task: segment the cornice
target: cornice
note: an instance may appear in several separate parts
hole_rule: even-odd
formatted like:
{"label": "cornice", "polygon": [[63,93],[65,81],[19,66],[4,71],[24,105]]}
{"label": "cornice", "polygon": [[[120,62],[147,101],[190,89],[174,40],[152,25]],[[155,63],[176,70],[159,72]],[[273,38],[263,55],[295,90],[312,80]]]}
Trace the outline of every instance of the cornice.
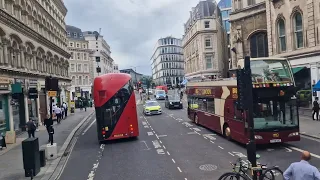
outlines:
{"label": "cornice", "polygon": [[63,0],[53,0],[54,2],[58,7],[63,15],[66,16],[67,12],[68,11],[66,7],[62,1]]}
{"label": "cornice", "polygon": [[6,12],[1,9],[0,10],[0,21],[7,25],[9,27],[21,33],[35,41],[49,48],[63,56],[63,57],[68,58],[70,57],[70,54],[66,51],[53,43],[29,27],[25,25],[21,22],[14,18]]}

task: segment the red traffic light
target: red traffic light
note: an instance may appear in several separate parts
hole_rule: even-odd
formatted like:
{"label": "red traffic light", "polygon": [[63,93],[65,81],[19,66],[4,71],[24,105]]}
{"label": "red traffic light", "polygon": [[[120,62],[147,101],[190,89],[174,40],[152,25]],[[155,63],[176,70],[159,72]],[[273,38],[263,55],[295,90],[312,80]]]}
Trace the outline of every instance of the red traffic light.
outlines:
{"label": "red traffic light", "polygon": [[140,80],[139,83],[140,84],[141,84]]}

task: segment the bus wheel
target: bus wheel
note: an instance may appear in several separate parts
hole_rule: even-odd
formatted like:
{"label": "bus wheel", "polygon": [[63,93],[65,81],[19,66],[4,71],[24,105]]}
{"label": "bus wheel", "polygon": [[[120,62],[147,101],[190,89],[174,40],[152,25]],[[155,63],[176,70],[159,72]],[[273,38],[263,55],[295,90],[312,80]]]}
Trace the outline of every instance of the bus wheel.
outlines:
{"label": "bus wheel", "polygon": [[224,136],[229,140],[231,140],[231,131],[229,127],[230,126],[225,126],[224,131]]}
{"label": "bus wheel", "polygon": [[195,113],[194,120],[195,124],[198,125],[199,124],[199,120],[197,115]]}

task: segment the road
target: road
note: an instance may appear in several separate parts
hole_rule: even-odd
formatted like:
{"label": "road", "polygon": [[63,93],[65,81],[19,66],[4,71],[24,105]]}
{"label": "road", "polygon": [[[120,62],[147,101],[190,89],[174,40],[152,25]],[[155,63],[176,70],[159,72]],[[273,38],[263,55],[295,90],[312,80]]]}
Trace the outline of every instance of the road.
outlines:
{"label": "road", "polygon": [[[203,127],[197,126],[188,120],[186,109],[176,110],[169,110],[164,107],[164,103],[160,101],[163,111],[163,115],[149,116],[145,116],[141,113],[142,109],[141,104],[138,108],[140,135],[137,140],[123,140],[114,142],[99,146],[96,135],[96,126],[93,117],[87,126],[75,145],[60,179],[65,180],[99,179],[110,180],[116,179],[123,180],[187,180],[209,180],[216,179],[224,173],[231,170],[230,162],[236,160],[238,156],[245,158],[246,150],[244,146],[226,139]],[[284,170],[293,162],[298,161],[300,157],[300,151],[305,150],[312,152],[314,156],[310,163],[320,168],[320,156],[319,141],[307,138],[303,138],[300,142],[277,145],[258,147],[258,152],[261,156],[260,162],[270,165],[278,165]]]}

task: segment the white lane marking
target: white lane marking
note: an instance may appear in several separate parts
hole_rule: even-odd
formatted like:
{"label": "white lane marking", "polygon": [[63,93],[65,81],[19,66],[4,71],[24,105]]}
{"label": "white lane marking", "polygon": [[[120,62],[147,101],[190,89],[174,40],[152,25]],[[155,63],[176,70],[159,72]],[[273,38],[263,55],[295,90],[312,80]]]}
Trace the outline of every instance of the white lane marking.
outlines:
{"label": "white lane marking", "polygon": [[193,131],[194,132],[189,132],[186,134],[197,134],[197,133]]}
{"label": "white lane marking", "polygon": [[157,149],[157,153],[160,154],[165,154],[164,150],[162,149]]}
{"label": "white lane marking", "polygon": [[202,131],[198,128],[193,128],[194,131]]}
{"label": "white lane marking", "polygon": [[170,155],[170,154],[167,150],[167,154]]}
{"label": "white lane marking", "polygon": [[153,130],[152,126],[151,128],[150,126],[151,130]]}
{"label": "white lane marking", "polygon": [[158,137],[166,137],[168,135],[158,135]]}
{"label": "white lane marking", "polygon": [[150,136],[154,135],[153,132],[147,132],[148,136]]}
{"label": "white lane marking", "polygon": [[180,168],[181,167],[177,167],[177,168],[181,174],[181,172],[182,172]]}
{"label": "white lane marking", "polygon": [[184,180],[187,180],[187,178],[184,178]]}
{"label": "white lane marking", "polygon": [[163,144],[163,148],[166,149],[166,148]]}
{"label": "white lane marking", "polygon": [[230,152],[227,152],[232,156],[236,156]]}
{"label": "white lane marking", "polygon": [[[290,149],[295,150],[299,152],[303,152],[304,150],[294,147],[289,147]],[[320,159],[320,156],[316,154],[312,153],[310,153],[312,156],[317,158]]]}
{"label": "white lane marking", "polygon": [[210,142],[214,144],[214,142],[210,140]]}
{"label": "white lane marking", "polygon": [[187,122],[185,122],[181,123],[187,127],[192,127],[193,125]]}
{"label": "white lane marking", "polygon": [[154,140],[156,141],[152,141],[153,144],[156,149],[161,147],[161,146],[158,141],[159,140]]}
{"label": "white lane marking", "polygon": [[196,132],[195,131],[196,134],[201,135],[200,133]]}
{"label": "white lane marking", "polygon": [[162,144],[162,143],[161,139],[159,142]]}
{"label": "white lane marking", "polygon": [[146,141],[140,141],[144,143],[147,149],[143,149],[146,150],[150,150],[150,149],[147,144]]}
{"label": "white lane marking", "polygon": [[207,138],[211,140],[216,140],[216,138],[212,136],[216,135],[214,134],[203,134],[203,137]]}
{"label": "white lane marking", "polygon": [[209,139],[206,137],[204,137],[204,139]]}
{"label": "white lane marking", "polygon": [[92,122],[83,132],[82,135],[86,135],[85,134],[96,121],[96,119],[93,121]]}
{"label": "white lane marking", "polygon": [[174,159],[172,159],[173,163],[176,163]]}
{"label": "white lane marking", "polygon": [[155,133],[154,129],[152,132]]}
{"label": "white lane marking", "polygon": [[217,146],[221,149],[225,149],[223,147],[219,146]]}
{"label": "white lane marking", "polygon": [[149,128],[149,126],[144,126],[144,128]]}
{"label": "white lane marking", "polygon": [[286,152],[292,152],[292,150],[286,147],[284,148],[288,151]]}
{"label": "white lane marking", "polygon": [[147,123],[143,121],[143,123],[142,121],[143,126],[147,125]]}
{"label": "white lane marking", "polygon": [[178,121],[183,121],[183,119],[179,118],[175,119]]}
{"label": "white lane marking", "polygon": [[246,158],[247,156],[240,152],[232,152],[232,153],[241,158]]}
{"label": "white lane marking", "polygon": [[97,169],[99,166],[99,160],[101,159],[103,151],[104,151],[105,144],[101,144],[98,157],[97,158],[96,163],[93,164],[93,167],[90,172],[88,176],[87,180],[93,180],[95,176],[95,173]]}

